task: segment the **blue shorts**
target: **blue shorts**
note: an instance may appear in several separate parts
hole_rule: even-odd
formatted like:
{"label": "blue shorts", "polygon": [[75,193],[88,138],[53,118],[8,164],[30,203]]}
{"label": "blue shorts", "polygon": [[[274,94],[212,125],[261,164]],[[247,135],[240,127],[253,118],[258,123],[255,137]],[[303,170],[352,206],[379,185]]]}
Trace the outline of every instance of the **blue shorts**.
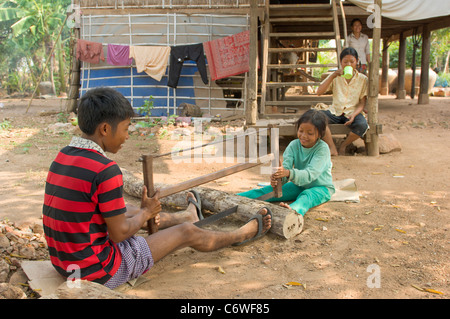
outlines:
{"label": "blue shorts", "polygon": [[144,237],[137,236],[133,236],[117,244],[122,256],[122,260],[119,268],[112,278],[109,279],[105,284],[106,287],[113,289],[133,279],[137,278],[149,270],[154,265],[154,261],[149,247]]}
{"label": "blue shorts", "polygon": [[[366,119],[360,112],[355,118],[353,122],[349,126],[349,127],[353,133],[361,137],[362,138],[365,134],[367,131],[369,127]],[[342,124],[346,123],[349,119],[343,115],[339,116],[337,116],[333,114],[328,110],[322,110],[328,118],[328,123],[331,124]]]}

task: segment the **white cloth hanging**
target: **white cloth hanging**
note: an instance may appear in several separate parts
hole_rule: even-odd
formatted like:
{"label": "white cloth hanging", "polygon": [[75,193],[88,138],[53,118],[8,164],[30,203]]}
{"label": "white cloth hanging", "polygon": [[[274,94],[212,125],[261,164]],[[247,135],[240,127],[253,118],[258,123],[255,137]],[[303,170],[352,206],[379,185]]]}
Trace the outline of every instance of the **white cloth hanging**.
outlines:
{"label": "white cloth hanging", "polygon": [[[450,15],[450,0],[382,0],[382,9],[381,15],[384,17],[396,20],[405,21],[413,21]],[[374,5],[374,0],[348,0],[363,9],[366,10],[369,5]]]}

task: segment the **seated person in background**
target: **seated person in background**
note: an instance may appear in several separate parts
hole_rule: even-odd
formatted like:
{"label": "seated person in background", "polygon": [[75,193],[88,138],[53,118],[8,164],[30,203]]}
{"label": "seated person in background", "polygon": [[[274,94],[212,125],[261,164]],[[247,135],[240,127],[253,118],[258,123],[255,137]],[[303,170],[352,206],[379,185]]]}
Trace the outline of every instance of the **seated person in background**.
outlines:
{"label": "seated person in background", "polygon": [[[368,91],[368,78],[363,74],[358,72],[356,69],[358,62],[358,54],[354,48],[347,48],[342,51],[340,56],[341,68],[337,70],[330,75],[322,82],[317,90],[317,95],[319,96],[325,93],[329,88],[333,93],[333,98],[332,105],[326,110],[322,110],[328,118],[328,124],[343,124],[349,126],[351,131],[340,147],[338,152],[332,138],[331,132],[328,125],[323,140],[329,145],[332,156],[338,155],[345,155],[346,147],[359,138],[363,138],[368,128],[367,120],[362,113],[367,99]],[[353,70],[353,76],[349,79],[342,78],[343,70],[347,66],[351,66]]]}
{"label": "seated person in background", "polygon": [[[237,194],[238,195],[254,199],[266,194],[270,193],[277,184],[277,179],[282,179],[282,197],[278,198],[274,197],[267,200],[269,202],[280,202],[281,206],[292,209],[303,216],[311,208],[329,201],[335,190],[332,180],[331,170],[332,166],[329,147],[322,139],[327,125],[327,118],[321,111],[314,109],[310,109],[302,115],[296,123],[297,135],[298,139],[293,140],[287,147],[283,155],[283,161],[271,177],[271,185]],[[294,201],[288,205],[283,201]]]}

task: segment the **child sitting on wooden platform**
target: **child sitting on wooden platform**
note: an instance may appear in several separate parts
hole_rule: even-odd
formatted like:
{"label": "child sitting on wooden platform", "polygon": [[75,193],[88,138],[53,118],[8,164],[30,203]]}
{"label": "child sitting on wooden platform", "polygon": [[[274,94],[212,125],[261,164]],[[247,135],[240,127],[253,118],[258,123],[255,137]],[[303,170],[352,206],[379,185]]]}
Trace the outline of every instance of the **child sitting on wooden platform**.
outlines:
{"label": "child sitting on wooden platform", "polygon": [[[329,147],[321,138],[324,135],[327,124],[326,116],[320,111],[315,109],[310,109],[302,115],[296,123],[297,137],[299,138],[289,143],[283,154],[283,160],[281,165],[271,177],[271,185],[237,194],[238,195],[255,199],[268,193],[272,192],[277,184],[277,179],[282,178],[282,197],[278,198],[274,197],[266,200],[269,202],[281,202],[280,205],[294,210],[298,213],[304,216],[309,209],[329,201],[334,191],[334,186],[332,180],[331,170],[332,166]],[[294,201],[290,204],[283,203],[286,201]]]}

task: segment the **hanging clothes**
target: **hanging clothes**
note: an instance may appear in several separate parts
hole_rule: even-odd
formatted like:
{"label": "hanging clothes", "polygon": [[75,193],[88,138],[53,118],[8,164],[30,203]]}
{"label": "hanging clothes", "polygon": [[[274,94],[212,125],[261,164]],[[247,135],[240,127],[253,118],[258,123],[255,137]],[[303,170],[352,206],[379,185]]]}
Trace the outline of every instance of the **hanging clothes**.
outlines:
{"label": "hanging clothes", "polygon": [[99,64],[100,60],[105,61],[102,43],[93,42],[81,39],[77,40],[76,54],[76,58],[82,61],[94,64]]}
{"label": "hanging clothes", "polygon": [[237,34],[203,43],[211,78],[213,81],[235,75],[244,73],[249,71],[249,57],[250,35],[250,31],[245,31]]}
{"label": "hanging clothes", "polygon": [[134,58],[136,65],[137,70],[139,73],[143,72],[147,73],[151,77],[158,81],[160,81],[163,75],[165,74],[168,61],[171,50],[171,47],[167,46],[129,46],[129,58]]}
{"label": "hanging clothes", "polygon": [[171,48],[170,61],[169,75],[168,86],[175,88],[177,87],[183,64],[185,60],[191,60],[196,62],[198,70],[201,76],[202,80],[204,84],[208,84],[208,80],[206,67],[206,63],[204,53],[203,44],[194,44],[192,45],[188,45],[174,46]]}
{"label": "hanging clothes", "polygon": [[107,63],[113,65],[124,66],[131,65],[133,61],[133,59],[129,57],[129,46],[125,45],[120,45],[108,44],[107,49]]}

